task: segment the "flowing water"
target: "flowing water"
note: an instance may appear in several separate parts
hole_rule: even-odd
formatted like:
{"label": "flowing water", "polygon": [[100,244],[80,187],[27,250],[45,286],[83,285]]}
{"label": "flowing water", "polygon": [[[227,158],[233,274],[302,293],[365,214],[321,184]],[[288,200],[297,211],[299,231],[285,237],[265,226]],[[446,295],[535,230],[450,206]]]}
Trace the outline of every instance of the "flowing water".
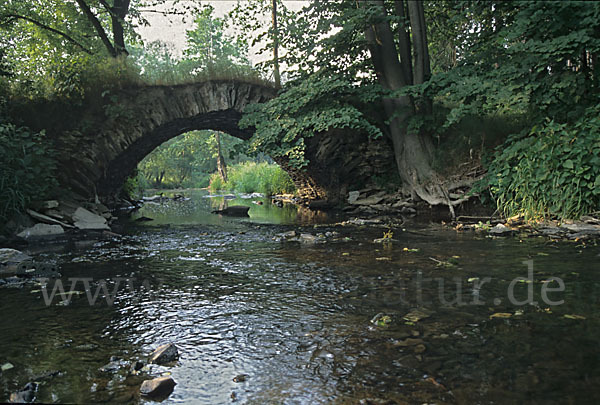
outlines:
{"label": "flowing water", "polygon": [[[0,290],[2,325],[0,337],[0,363],[14,365],[0,374],[0,402],[31,380],[39,382],[37,401],[63,403],[96,403],[147,402],[138,395],[142,380],[169,372],[178,384],[166,403],[220,404],[421,403],[600,403],[598,245],[580,242],[554,242],[540,238],[490,238],[484,233],[459,233],[435,224],[408,223],[392,229],[395,242],[373,243],[389,229],[375,225],[333,225],[338,219],[289,206],[257,205],[250,199],[235,199],[228,204],[251,206],[249,218],[227,218],[209,212],[224,205],[224,198],[209,198],[196,191],[190,200],[147,205],[126,222],[122,239],[83,242],[36,254],[37,259],[58,262],[66,290],[74,280],[76,292],[67,306],[57,297],[47,306],[39,286]],[[168,342],[176,343],[181,355],[176,363],[164,366],[150,365],[134,376],[128,365],[138,359],[144,360],[155,347]],[[317,235],[317,243],[281,241],[278,234],[292,230]],[[84,290],[83,278],[89,283],[91,295],[105,282],[109,293],[118,286],[111,306],[102,291],[91,306]],[[132,221],[142,216],[155,219],[147,222]],[[50,280],[46,292],[56,285]]]}

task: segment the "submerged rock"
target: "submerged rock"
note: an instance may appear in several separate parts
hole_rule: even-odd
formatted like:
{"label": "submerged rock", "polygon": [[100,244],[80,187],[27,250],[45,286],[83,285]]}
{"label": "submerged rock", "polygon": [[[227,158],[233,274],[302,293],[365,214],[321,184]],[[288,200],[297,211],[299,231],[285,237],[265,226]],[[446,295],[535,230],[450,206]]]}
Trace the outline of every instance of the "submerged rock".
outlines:
{"label": "submerged rock", "polygon": [[172,393],[176,383],[171,377],[168,376],[156,378],[152,380],[147,380],[143,382],[140,388],[140,392],[142,395],[154,398],[160,397],[165,398],[169,396]]}
{"label": "submerged rock", "polygon": [[0,250],[0,276],[14,275],[23,273],[32,266],[32,258],[29,256],[15,249],[4,248]]}
{"label": "submerged rock", "polygon": [[214,213],[224,215],[240,217],[249,217],[248,212],[250,208],[251,207],[239,206],[233,206],[220,210],[215,210],[211,212]]}
{"label": "submerged rock", "polygon": [[10,403],[29,403],[33,402],[35,398],[35,394],[37,390],[37,384],[30,382],[24,386],[24,388],[17,392],[11,394],[9,400]]}
{"label": "submerged rock", "polygon": [[174,344],[170,343],[158,347],[150,356],[149,363],[159,364],[169,363],[177,360],[178,356],[179,356],[177,348]]}

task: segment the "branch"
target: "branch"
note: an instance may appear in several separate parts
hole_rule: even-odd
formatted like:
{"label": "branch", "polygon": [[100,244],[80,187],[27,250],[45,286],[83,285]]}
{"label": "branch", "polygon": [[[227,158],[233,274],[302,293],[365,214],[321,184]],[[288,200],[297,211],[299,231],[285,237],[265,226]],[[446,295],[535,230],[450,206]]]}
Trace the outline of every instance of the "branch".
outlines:
{"label": "branch", "polygon": [[161,14],[165,16],[170,15],[186,15],[186,12],[181,12],[173,10],[169,11],[165,11],[150,9],[143,9],[139,10],[139,13],[156,13]]}
{"label": "branch", "polygon": [[7,18],[9,22],[12,18],[13,20],[20,19],[29,22],[43,29],[53,33],[62,37],[78,47],[83,51],[93,56],[93,52],[88,49],[76,40],[67,34],[51,27],[47,25],[28,17],[15,14],[9,14],[7,15],[3,15],[2,18]]}
{"label": "branch", "polygon": [[82,10],[90,22],[94,27],[100,38],[111,55],[114,57],[118,56],[116,51],[114,47],[110,41],[105,31],[100,22],[97,18],[93,13],[90,8],[85,2],[84,0],[75,0]]}

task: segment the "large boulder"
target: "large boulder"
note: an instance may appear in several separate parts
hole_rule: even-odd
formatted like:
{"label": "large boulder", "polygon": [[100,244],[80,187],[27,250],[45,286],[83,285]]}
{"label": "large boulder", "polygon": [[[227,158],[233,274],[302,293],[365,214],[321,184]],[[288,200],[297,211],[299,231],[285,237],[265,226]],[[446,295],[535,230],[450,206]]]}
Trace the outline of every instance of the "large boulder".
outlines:
{"label": "large boulder", "polygon": [[84,230],[110,230],[110,227],[108,226],[106,218],[102,216],[93,213],[79,206],[75,211],[73,215],[74,226],[79,229]]}
{"label": "large boulder", "polygon": [[64,234],[64,229],[59,225],[52,225],[48,224],[38,223],[32,227],[28,228],[17,234],[17,236],[25,239],[36,238],[50,237]]}

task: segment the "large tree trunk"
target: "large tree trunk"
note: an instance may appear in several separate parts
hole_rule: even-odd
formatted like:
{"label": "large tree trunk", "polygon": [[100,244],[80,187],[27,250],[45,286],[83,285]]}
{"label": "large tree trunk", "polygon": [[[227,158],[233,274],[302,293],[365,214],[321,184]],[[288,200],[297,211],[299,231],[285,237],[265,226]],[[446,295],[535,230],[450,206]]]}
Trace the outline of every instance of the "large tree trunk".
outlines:
{"label": "large tree trunk", "polygon": [[222,154],[221,147],[220,137],[220,133],[216,131],[215,135],[217,147],[217,170],[223,182],[228,182],[227,168],[225,160]]}
{"label": "large tree trunk", "polygon": [[[424,15],[423,3],[420,1],[408,0],[408,8],[414,47],[414,57],[413,84],[422,84],[429,80],[431,76],[430,62],[428,49],[427,32]],[[417,107],[419,111],[430,115],[432,111],[432,103],[430,99],[426,97],[422,97],[419,101]]]}
{"label": "large tree trunk", "polygon": [[[407,120],[415,114],[415,106],[412,99],[408,96],[400,96],[393,98],[384,98],[383,104],[389,123],[389,131],[393,146],[397,167],[405,188],[413,194],[433,205],[447,203],[450,207],[452,215],[454,215],[446,190],[442,187],[432,166],[433,142],[428,134],[408,130]],[[399,59],[392,31],[386,19],[374,25],[369,25],[366,29],[365,34],[372,61],[380,84],[385,88],[392,91],[397,91],[409,84],[407,73]],[[429,60],[422,53],[426,51],[426,40],[423,44],[424,18],[417,15],[424,10],[420,7],[413,10],[410,15],[418,19],[417,27],[423,27],[420,31],[421,38],[417,39],[413,31],[413,42],[420,47],[420,53],[415,52],[415,65],[413,69],[413,80],[424,80],[428,78]],[[383,0],[368,1],[365,5],[375,7],[382,16],[386,16]],[[413,22],[411,17],[411,28]],[[409,2],[409,11],[411,6]]]}
{"label": "large tree trunk", "polygon": [[93,12],[85,0],[75,0],[78,5],[96,31],[97,34],[103,43],[110,55],[114,57],[118,57],[122,55],[128,55],[125,45],[124,38],[124,20],[129,11],[130,0],[115,0],[112,8],[106,1],[102,0],[100,2],[106,9],[111,16],[111,20],[113,35],[113,39],[114,43],[111,42],[106,32],[97,16]]}
{"label": "large tree trunk", "polygon": [[398,37],[400,60],[405,76],[405,83],[412,84],[413,77],[412,68],[411,44],[408,19],[405,7],[404,0],[395,0],[394,4],[395,6],[395,12],[401,21],[398,27]]}

